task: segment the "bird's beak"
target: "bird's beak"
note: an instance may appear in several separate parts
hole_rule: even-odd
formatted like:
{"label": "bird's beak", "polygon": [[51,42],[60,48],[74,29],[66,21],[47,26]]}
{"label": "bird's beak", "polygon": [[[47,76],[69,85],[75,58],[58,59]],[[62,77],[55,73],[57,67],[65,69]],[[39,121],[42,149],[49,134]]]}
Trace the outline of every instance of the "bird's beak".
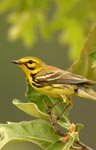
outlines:
{"label": "bird's beak", "polygon": [[20,64],[24,64],[19,60],[12,60],[12,63],[20,65]]}

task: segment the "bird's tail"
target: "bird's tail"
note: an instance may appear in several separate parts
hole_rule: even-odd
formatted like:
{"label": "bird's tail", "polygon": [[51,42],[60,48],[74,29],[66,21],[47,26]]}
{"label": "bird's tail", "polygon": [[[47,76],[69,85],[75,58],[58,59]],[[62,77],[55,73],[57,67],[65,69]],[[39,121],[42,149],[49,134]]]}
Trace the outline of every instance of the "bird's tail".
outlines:
{"label": "bird's tail", "polygon": [[90,99],[95,100],[96,100],[96,92],[92,89],[90,89],[86,87],[82,87],[78,89],[78,96]]}

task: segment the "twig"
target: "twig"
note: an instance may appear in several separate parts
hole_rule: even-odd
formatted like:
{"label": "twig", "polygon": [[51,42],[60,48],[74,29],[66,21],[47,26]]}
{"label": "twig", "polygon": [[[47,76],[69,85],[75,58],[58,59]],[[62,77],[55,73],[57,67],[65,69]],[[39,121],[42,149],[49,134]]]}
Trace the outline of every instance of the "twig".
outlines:
{"label": "twig", "polygon": [[[44,101],[45,105],[47,109],[46,110],[48,114],[53,128],[55,132],[56,133],[61,136],[61,141],[67,141],[69,139],[69,135],[71,135],[67,133],[66,135],[60,132],[61,131],[57,128],[56,123],[57,125],[57,120],[60,119],[61,116],[60,114],[60,117],[56,117],[53,112],[53,107],[57,106],[56,105],[61,103],[62,102],[58,102],[54,104],[51,106],[49,106],[47,101],[45,99]],[[74,142],[79,145],[78,147],[74,146],[72,146],[72,149],[75,150],[94,150],[88,146],[87,145],[83,143],[78,139],[78,140]],[[63,113],[61,112],[62,115],[64,112],[66,109],[63,111]]]}
{"label": "twig", "polygon": [[78,146],[71,146],[72,150],[83,150],[82,146],[76,147]]}
{"label": "twig", "polygon": [[83,150],[94,150],[88,146],[80,141],[79,140],[75,142],[77,143],[77,144],[81,146],[82,146]]}
{"label": "twig", "polygon": [[54,110],[52,108],[56,105],[49,106],[46,100],[44,100],[44,102],[46,106],[47,109],[46,110],[49,116],[50,120],[50,121],[55,132],[56,133],[61,136],[66,136],[64,134],[60,132],[61,131],[57,128],[56,123],[57,125],[57,118],[54,114],[52,110]]}

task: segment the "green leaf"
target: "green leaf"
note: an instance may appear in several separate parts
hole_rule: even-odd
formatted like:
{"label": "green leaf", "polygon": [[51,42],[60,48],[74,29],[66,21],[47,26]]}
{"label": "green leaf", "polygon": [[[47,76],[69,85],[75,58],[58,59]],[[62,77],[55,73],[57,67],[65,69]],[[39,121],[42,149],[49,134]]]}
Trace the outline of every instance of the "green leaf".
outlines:
{"label": "green leaf", "polygon": [[20,100],[14,99],[13,102],[14,105],[21,110],[30,115],[35,117],[47,120],[49,119],[48,115],[40,111],[40,110],[36,104],[31,102],[25,103],[21,102]]}
{"label": "green leaf", "polygon": [[32,142],[36,144],[45,149],[46,148],[51,144],[56,141],[60,138],[57,134],[55,134],[53,129],[49,124],[49,123],[43,120],[37,119],[39,120],[29,121],[25,121],[18,123],[7,122],[9,123],[7,124],[0,124],[0,149],[6,144],[9,142],[20,141],[27,141]]}
{"label": "green leaf", "polygon": [[[96,48],[96,24],[92,27],[91,31],[90,31],[88,36],[82,49],[80,57],[77,61],[70,66],[69,71],[70,71],[74,73],[79,74],[93,80],[96,80],[96,67],[92,68],[92,65],[94,61],[92,58],[92,56],[95,54],[93,53]],[[91,57],[90,55],[91,53]]]}
{"label": "green leaf", "polygon": [[63,128],[67,129],[69,132],[71,124],[68,118],[64,116],[65,117],[60,118],[57,123]]}
{"label": "green leaf", "polygon": [[77,139],[78,135],[78,133],[76,132],[72,132],[70,135],[70,136],[69,140],[65,143],[66,142],[57,141],[49,146],[49,147],[45,149],[47,150],[54,150],[52,149],[57,150],[71,150],[71,147],[76,139]]}
{"label": "green leaf", "polygon": [[65,144],[66,143],[59,141],[57,141],[51,145],[47,148],[44,150],[63,150],[63,148]]}
{"label": "green leaf", "polygon": [[78,132],[83,128],[84,128],[84,125],[80,123],[78,123],[77,122],[75,131]]}
{"label": "green leaf", "polygon": [[[49,120],[49,116],[45,113],[42,112],[35,103],[30,102],[26,103],[21,102],[20,100],[14,99],[12,103],[18,108],[28,114],[37,118],[44,119],[45,120]],[[57,123],[62,127],[68,130],[70,129],[70,125],[71,125],[67,117],[64,116],[63,118],[60,118],[60,121],[59,119]]]}

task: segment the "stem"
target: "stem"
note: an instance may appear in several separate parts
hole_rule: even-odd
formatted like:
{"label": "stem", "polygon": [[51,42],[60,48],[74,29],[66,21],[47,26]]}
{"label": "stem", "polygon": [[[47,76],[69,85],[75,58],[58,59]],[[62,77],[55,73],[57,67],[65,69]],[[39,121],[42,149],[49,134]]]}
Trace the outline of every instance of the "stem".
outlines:
{"label": "stem", "polygon": [[94,150],[80,141],[76,141],[76,143],[81,146],[83,146],[81,147],[85,150]]}
{"label": "stem", "polygon": [[48,116],[49,114],[50,121],[53,128],[55,132],[56,133],[60,135],[60,136],[64,136],[64,134],[60,132],[60,131],[56,125],[57,124],[57,120],[56,116],[54,116],[52,109],[52,107],[50,106],[48,106],[48,104],[46,100],[44,102],[46,106],[47,110],[46,109]]}
{"label": "stem", "polygon": [[[53,106],[48,106],[48,104],[46,100],[44,102],[47,109],[47,112],[49,116],[52,126],[55,132],[56,133],[61,136],[63,136],[62,140],[63,139],[62,141],[66,141],[66,138],[68,140],[69,139],[69,135],[68,134],[64,135],[63,132],[62,134],[56,125],[57,124],[57,120],[58,120],[54,114],[52,110],[52,109],[55,105],[58,110],[58,107],[56,105],[61,103],[63,102],[58,102],[52,105]],[[79,139],[74,142],[76,143],[80,146],[78,147],[72,146],[72,149],[75,150],[75,149],[78,150],[94,150],[88,146],[87,145],[83,143],[82,143]],[[66,122],[70,123],[70,127],[72,125],[68,119],[67,118],[66,116]],[[65,110],[66,109],[68,108],[65,108],[64,111],[62,112],[61,113],[59,117],[59,119],[62,114],[63,116],[63,113]],[[53,102],[53,100],[51,99],[52,104]],[[65,116],[62,117],[64,117],[65,120]]]}
{"label": "stem", "polygon": [[[67,123],[71,125],[71,123],[68,118],[64,115],[62,116],[66,121]],[[63,102],[58,102],[54,104],[54,100],[50,97],[49,97],[51,102],[52,102],[55,107],[55,104],[59,103],[58,104],[62,103]],[[56,109],[60,112],[59,108],[60,107],[56,106]]]}

